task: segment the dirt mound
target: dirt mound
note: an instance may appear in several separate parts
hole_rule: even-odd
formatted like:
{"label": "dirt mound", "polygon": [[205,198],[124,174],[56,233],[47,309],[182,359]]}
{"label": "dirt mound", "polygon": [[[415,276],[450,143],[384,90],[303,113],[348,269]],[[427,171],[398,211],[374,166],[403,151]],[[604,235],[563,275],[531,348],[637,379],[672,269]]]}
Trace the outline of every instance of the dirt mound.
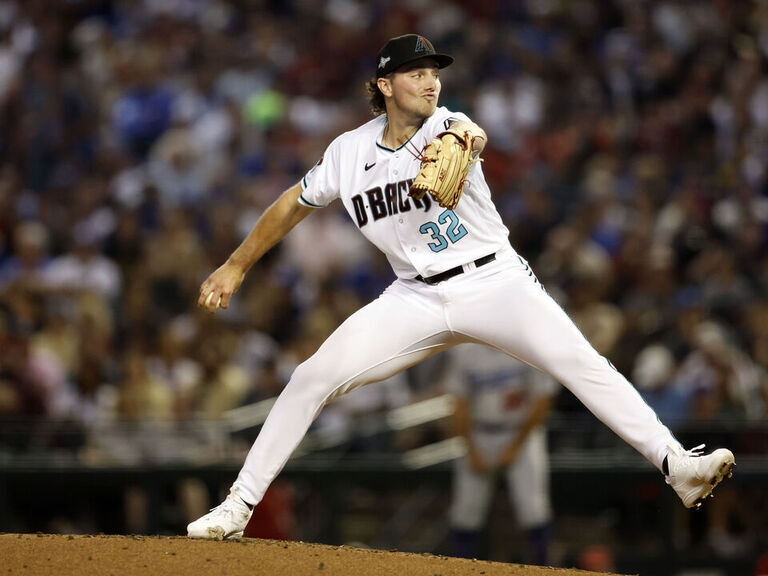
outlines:
{"label": "dirt mound", "polygon": [[386,575],[397,576],[417,575],[436,576],[589,576],[590,572],[478,561],[439,556],[281,541],[248,539],[225,542],[199,541],[181,537],[117,536],[78,536],[31,534],[0,534],[0,576],[74,575],[123,576],[145,575],[158,576],[255,576],[259,575],[278,576],[349,576],[353,575],[380,576]]}

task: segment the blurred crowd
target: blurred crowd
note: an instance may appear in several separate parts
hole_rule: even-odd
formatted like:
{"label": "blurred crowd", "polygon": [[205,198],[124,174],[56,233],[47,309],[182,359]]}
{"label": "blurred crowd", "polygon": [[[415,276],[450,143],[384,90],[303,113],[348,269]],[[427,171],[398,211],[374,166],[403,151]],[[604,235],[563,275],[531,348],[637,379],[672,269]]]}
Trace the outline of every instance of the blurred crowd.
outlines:
{"label": "blurred crowd", "polygon": [[[1,0],[0,17],[0,420],[62,419],[89,426],[102,421],[216,419],[232,408],[276,395],[291,373],[348,314],[373,298],[394,279],[385,259],[367,244],[339,205],[316,212],[255,266],[230,308],[212,317],[196,309],[200,282],[239,244],[264,209],[310,168],[335,136],[371,118],[363,91],[379,47],[391,36],[418,31],[457,59],[443,74],[442,104],[467,113],[490,134],[483,167],[515,248],[532,263],[543,285],[566,308],[591,342],[629,378],[664,419],[674,426],[720,418],[753,421],[766,417],[768,349],[768,186],[768,3],[712,1],[411,0],[360,2],[354,0]],[[433,371],[422,369],[407,378],[413,395],[428,392]],[[406,400],[373,395],[366,410]],[[563,394],[562,412],[583,409]]]}

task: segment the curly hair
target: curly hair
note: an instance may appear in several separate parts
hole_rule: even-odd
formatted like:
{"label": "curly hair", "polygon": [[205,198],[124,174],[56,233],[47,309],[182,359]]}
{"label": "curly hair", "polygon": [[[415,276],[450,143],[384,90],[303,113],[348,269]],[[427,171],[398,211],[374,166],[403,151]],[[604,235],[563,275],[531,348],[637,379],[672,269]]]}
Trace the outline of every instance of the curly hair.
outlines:
{"label": "curly hair", "polygon": [[376,77],[366,82],[365,87],[367,93],[369,106],[374,116],[378,116],[382,114],[386,113],[385,99],[383,94],[378,87]]}

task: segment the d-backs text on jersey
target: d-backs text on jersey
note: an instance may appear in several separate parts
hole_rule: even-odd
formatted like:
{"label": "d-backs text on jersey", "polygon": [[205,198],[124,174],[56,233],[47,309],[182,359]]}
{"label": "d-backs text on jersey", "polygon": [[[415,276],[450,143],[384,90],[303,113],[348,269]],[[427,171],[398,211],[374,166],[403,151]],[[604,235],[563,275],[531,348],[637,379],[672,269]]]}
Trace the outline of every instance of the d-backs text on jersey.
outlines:
{"label": "d-backs text on jersey", "polygon": [[407,179],[394,183],[389,183],[383,188],[375,187],[356,195],[351,198],[354,209],[358,227],[361,228],[369,222],[369,215],[373,222],[399,213],[411,211],[411,199],[416,208],[420,208],[428,212],[432,203],[429,195],[425,194],[421,199],[413,198],[408,196],[413,179]]}

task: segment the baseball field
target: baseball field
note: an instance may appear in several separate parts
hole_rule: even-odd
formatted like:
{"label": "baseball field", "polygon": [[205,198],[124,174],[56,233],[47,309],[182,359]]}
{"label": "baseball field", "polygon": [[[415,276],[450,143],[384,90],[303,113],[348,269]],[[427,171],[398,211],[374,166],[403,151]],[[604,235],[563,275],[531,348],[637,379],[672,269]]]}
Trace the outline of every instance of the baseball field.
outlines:
{"label": "baseball field", "polygon": [[227,576],[299,576],[306,575],[339,576],[402,576],[413,575],[436,576],[590,576],[590,572],[461,559],[439,556],[281,541],[249,539],[225,542],[197,541],[182,537],[118,536],[94,535],[0,534],[0,574],[30,576],[44,575],[113,576],[204,576],[208,575]]}

